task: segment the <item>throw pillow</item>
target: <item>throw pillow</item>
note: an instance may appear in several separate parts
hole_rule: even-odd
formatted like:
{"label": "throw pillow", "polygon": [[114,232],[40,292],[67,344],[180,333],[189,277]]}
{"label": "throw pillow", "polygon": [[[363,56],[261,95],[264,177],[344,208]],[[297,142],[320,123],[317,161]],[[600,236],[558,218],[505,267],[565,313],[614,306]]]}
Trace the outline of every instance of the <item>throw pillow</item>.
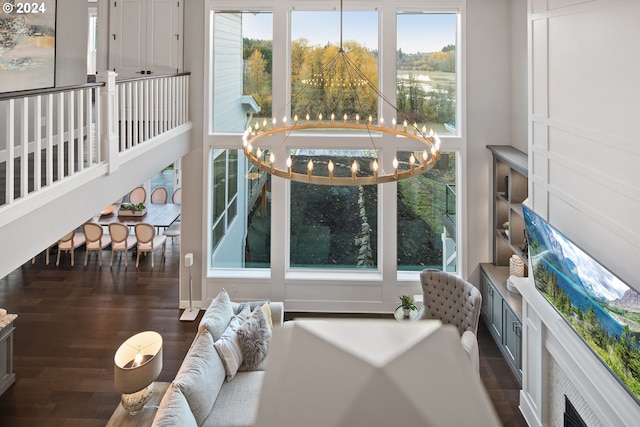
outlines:
{"label": "throw pillow", "polygon": [[264,314],[268,324],[269,324],[270,329],[273,329],[273,323],[271,309],[269,303],[265,303],[260,307]]}
{"label": "throw pillow", "polygon": [[235,376],[239,368],[243,361],[242,353],[240,349],[237,332],[240,327],[246,320],[246,318],[249,313],[249,306],[246,306],[239,314],[232,317],[229,325],[220,338],[214,342],[214,346],[220,357],[225,368],[226,376],[227,381],[231,381]]}
{"label": "throw pillow", "polygon": [[209,331],[214,341],[218,340],[228,326],[231,318],[234,314],[232,303],[226,290],[222,289],[212,302],[209,307],[205,312],[199,326],[199,334],[205,329]]}
{"label": "throw pillow", "polygon": [[213,347],[213,341],[208,331],[205,330],[196,340],[188,352],[176,376],[174,383],[180,390],[184,396],[198,425],[202,424],[211,410],[219,392],[225,377],[225,371],[221,361]]}
{"label": "throw pillow", "polygon": [[241,326],[237,332],[239,344],[243,359],[243,367],[249,370],[255,370],[265,358],[268,352],[270,342],[272,334],[271,328],[269,325],[264,312],[259,306]]}

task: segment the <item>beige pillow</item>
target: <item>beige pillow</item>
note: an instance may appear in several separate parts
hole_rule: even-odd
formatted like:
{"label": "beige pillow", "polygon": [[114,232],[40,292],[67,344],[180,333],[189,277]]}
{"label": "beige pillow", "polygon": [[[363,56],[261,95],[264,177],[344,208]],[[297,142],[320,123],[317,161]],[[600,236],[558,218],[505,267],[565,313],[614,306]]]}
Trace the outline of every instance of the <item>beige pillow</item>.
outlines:
{"label": "beige pillow", "polygon": [[250,308],[247,304],[239,314],[232,317],[228,327],[219,339],[215,341],[214,346],[222,361],[226,372],[226,377],[227,381],[231,381],[235,376],[239,368],[243,361],[243,357],[240,347],[237,331],[245,321],[250,312]]}
{"label": "beige pillow", "polygon": [[260,308],[263,312],[265,316],[265,318],[271,330],[272,328],[273,330],[273,323],[271,309],[269,303],[264,303]]}

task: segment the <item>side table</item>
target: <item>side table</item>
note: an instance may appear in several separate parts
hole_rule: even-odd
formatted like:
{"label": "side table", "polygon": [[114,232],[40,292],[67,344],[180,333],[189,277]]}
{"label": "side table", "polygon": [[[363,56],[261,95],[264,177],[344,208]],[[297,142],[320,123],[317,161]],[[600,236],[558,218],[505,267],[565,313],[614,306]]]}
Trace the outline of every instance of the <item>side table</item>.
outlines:
{"label": "side table", "polygon": [[3,315],[0,315],[0,396],[15,382],[15,374],[13,370],[13,332],[15,328],[13,324],[14,320],[18,317],[16,314],[7,314]]}
{"label": "side table", "polygon": [[153,393],[150,399],[140,413],[136,415],[132,415],[119,403],[108,422],[106,427],[135,427],[150,426],[156,414],[159,405],[166,391],[171,383],[169,382],[153,382]]}

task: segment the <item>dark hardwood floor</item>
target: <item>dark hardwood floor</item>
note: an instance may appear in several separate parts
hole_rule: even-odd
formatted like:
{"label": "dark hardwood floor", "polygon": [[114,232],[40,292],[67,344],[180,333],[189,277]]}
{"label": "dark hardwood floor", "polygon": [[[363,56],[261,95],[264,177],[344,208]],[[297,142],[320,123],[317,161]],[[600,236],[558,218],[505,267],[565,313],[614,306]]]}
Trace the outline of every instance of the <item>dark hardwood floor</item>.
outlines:
{"label": "dark hardwood floor", "polygon": [[[119,395],[113,388],[113,357],[118,346],[133,334],[146,330],[155,330],[163,336],[163,369],[158,381],[172,381],[196,331],[198,322],[179,322],[178,297],[179,238],[174,245],[168,242],[166,263],[157,263],[152,271],[149,258],[143,258],[138,270],[130,260],[128,270],[124,269],[124,260],[116,260],[113,270],[109,268],[109,250],[103,254],[103,268],[99,268],[94,254],[87,267],[83,266],[84,250],[76,251],[76,264],[71,268],[69,255],[63,255],[59,268],[55,266],[55,257],[47,267],[41,254],[34,265],[28,263],[0,280],[0,306],[20,315],[15,322],[14,343],[14,364],[17,380],[0,398],[0,426],[22,427],[47,426],[79,427],[104,426],[119,403]],[[519,390],[514,378],[485,327],[481,325],[479,333],[482,379],[505,426],[526,426],[517,406]]]}

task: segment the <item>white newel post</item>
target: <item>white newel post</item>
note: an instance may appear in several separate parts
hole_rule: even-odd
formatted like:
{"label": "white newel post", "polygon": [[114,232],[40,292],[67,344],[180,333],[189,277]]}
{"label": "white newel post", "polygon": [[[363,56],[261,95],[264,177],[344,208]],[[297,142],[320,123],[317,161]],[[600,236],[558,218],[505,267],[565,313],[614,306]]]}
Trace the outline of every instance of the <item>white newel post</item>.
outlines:
{"label": "white newel post", "polygon": [[118,125],[116,81],[117,72],[106,70],[108,71],[102,71],[97,74],[97,81],[106,85],[100,88],[100,94],[101,106],[100,111],[101,133],[100,137],[101,141],[100,145],[101,149],[101,158],[107,161],[108,165],[108,175],[113,173],[119,168],[118,161],[119,146],[118,129]]}

